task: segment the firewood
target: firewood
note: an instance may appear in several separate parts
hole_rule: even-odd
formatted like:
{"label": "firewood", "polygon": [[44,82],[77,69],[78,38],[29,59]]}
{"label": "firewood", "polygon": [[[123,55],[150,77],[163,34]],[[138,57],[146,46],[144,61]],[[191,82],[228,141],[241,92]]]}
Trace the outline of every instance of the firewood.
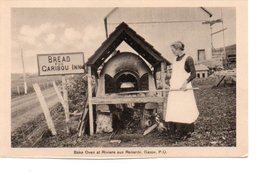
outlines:
{"label": "firewood", "polygon": [[143,135],[145,136],[146,135],[153,131],[158,125],[157,123],[153,125],[144,131]]}

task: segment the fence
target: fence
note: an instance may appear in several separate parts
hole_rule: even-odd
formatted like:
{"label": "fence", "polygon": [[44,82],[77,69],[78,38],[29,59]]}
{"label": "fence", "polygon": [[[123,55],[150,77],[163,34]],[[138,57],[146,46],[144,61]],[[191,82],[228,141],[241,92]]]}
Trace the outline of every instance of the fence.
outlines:
{"label": "fence", "polygon": [[[11,98],[17,97],[18,96],[23,95],[25,94],[24,85],[22,84],[18,84],[16,85],[12,85],[11,90]],[[52,82],[53,81],[46,81],[48,82],[44,82],[40,83],[38,82],[39,85],[41,90],[45,90],[50,88],[53,87]],[[31,82],[29,83],[27,83],[27,92],[28,94],[31,93],[35,92],[33,88],[33,83]],[[59,84],[61,83],[61,80],[56,81],[56,83]]]}

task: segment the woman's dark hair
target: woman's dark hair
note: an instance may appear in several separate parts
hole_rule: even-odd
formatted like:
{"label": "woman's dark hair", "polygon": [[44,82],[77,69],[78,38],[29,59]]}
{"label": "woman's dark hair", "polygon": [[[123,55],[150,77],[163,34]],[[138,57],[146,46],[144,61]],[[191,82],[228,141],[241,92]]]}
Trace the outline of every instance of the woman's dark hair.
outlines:
{"label": "woman's dark hair", "polygon": [[176,49],[182,50],[183,52],[185,45],[180,41],[176,41],[170,45]]}

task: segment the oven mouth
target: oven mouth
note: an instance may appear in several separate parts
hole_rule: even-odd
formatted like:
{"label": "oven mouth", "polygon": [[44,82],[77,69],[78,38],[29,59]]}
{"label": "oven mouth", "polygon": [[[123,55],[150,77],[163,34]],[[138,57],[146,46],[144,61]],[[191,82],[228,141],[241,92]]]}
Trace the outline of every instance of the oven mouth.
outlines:
{"label": "oven mouth", "polygon": [[134,73],[130,71],[122,71],[124,72],[119,72],[119,73],[115,75],[115,77],[116,93],[122,92],[135,91],[139,90],[139,76]]}

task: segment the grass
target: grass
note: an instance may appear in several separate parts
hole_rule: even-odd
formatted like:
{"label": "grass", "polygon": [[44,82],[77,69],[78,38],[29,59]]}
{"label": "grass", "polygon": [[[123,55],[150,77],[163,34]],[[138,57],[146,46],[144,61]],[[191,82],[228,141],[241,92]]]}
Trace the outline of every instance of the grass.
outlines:
{"label": "grass", "polygon": [[[81,139],[77,137],[77,129],[79,118],[79,116],[72,117],[70,125],[71,129],[71,134],[66,134],[64,113],[60,105],[57,106],[52,109],[52,114],[58,134],[57,136],[52,136],[49,134],[43,118],[43,115],[39,116],[29,124],[25,124],[12,133],[12,146],[15,147],[152,147],[180,147],[184,146],[195,147],[232,147],[236,146],[236,85],[224,86],[223,84],[217,88],[212,88],[212,86],[217,84],[218,78],[211,77],[204,79],[196,79],[193,83],[194,87],[198,87],[201,89],[194,92],[200,113],[199,117],[195,123],[195,131],[190,137],[185,140],[174,140],[168,132],[160,132],[156,130],[145,136],[142,135],[143,131],[139,126],[139,122],[135,121],[131,127],[125,128],[119,131],[112,139],[120,141],[110,143],[109,139],[112,133],[107,133],[97,134],[93,136],[84,135]],[[41,140],[32,140],[33,136],[29,141],[27,136],[40,128],[45,128],[39,133],[36,132],[35,137],[37,138],[41,137]],[[29,133],[21,132],[23,131],[27,131]],[[78,103],[82,103],[79,100]]]}

